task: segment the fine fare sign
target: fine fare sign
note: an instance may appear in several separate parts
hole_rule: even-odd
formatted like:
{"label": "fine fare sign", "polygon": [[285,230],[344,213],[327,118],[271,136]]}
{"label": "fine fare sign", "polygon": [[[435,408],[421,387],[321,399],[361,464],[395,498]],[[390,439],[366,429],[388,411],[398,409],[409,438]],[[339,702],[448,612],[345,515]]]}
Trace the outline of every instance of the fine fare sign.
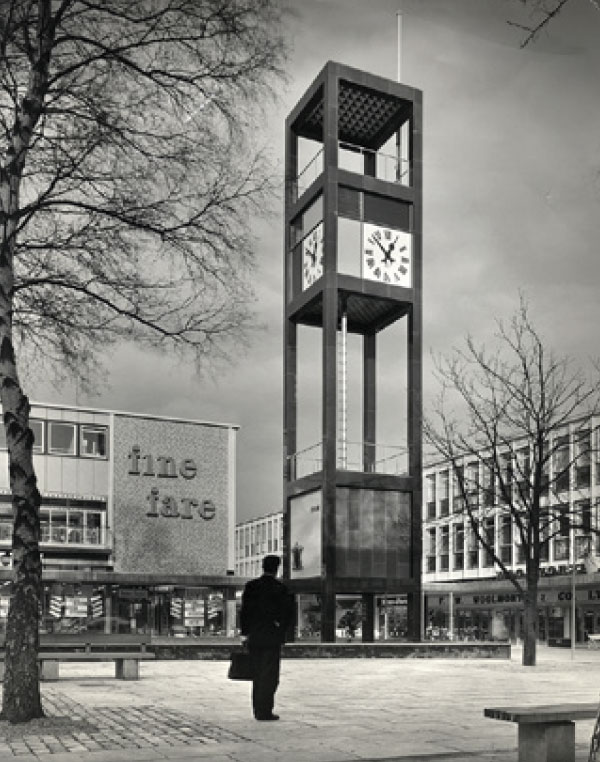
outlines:
{"label": "fine fare sign", "polygon": [[[178,499],[172,495],[162,491],[158,486],[152,486],[146,498],[147,506],[146,516],[187,519],[199,518],[207,521],[214,518],[216,510],[213,500],[208,499],[200,499],[196,497],[183,497]],[[129,475],[139,477],[157,477],[169,481],[180,478],[188,482],[195,481],[197,474],[197,465],[193,459],[187,458],[178,462],[171,456],[159,456],[155,457],[151,454],[142,454],[141,449],[138,445],[134,445],[128,455],[129,467],[128,471]]]}

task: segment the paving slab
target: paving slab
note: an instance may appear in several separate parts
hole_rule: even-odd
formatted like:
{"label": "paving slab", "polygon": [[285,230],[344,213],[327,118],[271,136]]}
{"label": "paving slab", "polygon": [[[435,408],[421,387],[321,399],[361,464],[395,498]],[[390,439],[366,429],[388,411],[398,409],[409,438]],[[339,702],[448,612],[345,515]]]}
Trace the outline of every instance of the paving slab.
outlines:
{"label": "paving slab", "polygon": [[[142,663],[139,681],[116,681],[112,664],[62,664],[60,681],[41,684],[45,718],[20,727],[0,722],[0,762],[195,762],[424,762],[431,759],[441,762],[516,762],[517,725],[485,718],[482,711],[488,706],[598,700],[600,692],[600,649],[577,649],[574,655],[564,649],[540,648],[537,667],[522,667],[520,648],[516,647],[510,660],[439,659],[284,659],[276,708],[281,721],[263,724],[251,718],[250,684],[228,681],[226,661],[159,661]],[[577,762],[586,760],[594,720],[585,720],[576,724]]]}

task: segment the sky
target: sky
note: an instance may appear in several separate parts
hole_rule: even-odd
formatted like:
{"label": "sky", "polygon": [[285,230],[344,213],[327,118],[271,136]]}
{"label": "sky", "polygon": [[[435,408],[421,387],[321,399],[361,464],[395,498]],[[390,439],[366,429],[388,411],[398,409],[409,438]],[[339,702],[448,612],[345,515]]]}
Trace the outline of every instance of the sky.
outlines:
{"label": "sky", "polygon": [[[296,0],[286,22],[293,48],[288,64],[288,84],[269,111],[264,135],[283,179],[284,123],[287,115],[329,59],[394,80],[398,73],[397,11],[402,11],[401,82],[424,91],[423,378],[425,411],[436,390],[431,355],[448,352],[470,334],[483,343],[491,340],[497,318],[508,318],[518,306],[520,290],[526,295],[534,322],[552,348],[583,366],[600,353],[597,338],[600,314],[600,106],[600,11],[591,0],[571,0],[534,43],[521,50],[524,33],[506,22],[527,24],[538,18],[519,0],[314,0]],[[240,425],[237,455],[237,521],[282,510],[283,344],[283,194],[274,200],[272,219],[255,224],[258,256],[255,281],[257,320],[263,327],[256,339],[231,365],[199,379],[191,365],[124,345],[113,354],[105,382],[92,397],[66,385],[55,389],[38,380],[27,390],[31,399]]]}

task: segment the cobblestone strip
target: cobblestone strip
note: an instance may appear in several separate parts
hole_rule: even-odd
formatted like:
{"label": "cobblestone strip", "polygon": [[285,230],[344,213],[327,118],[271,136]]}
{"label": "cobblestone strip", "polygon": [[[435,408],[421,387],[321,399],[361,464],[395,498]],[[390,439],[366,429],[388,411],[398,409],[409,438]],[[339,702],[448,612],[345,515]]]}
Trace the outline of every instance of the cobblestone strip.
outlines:
{"label": "cobblestone strip", "polygon": [[0,723],[0,753],[11,754],[16,757],[27,754],[44,755],[69,752],[75,753],[106,750],[148,748],[166,746],[214,745],[225,742],[236,742],[249,740],[237,734],[214,725],[210,725],[192,716],[171,710],[167,707],[151,705],[135,706],[88,706],[74,700],[54,689],[45,689],[43,696],[43,707],[46,717],[23,726],[9,726],[5,723]]}

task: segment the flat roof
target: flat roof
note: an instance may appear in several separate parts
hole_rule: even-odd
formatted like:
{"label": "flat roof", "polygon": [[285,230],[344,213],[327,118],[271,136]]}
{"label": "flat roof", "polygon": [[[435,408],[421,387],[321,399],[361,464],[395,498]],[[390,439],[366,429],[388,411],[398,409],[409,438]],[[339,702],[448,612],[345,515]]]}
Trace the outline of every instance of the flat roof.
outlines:
{"label": "flat roof", "polygon": [[149,413],[140,413],[100,408],[96,408],[89,406],[80,406],[63,403],[52,403],[30,400],[31,407],[44,407],[54,409],[65,410],[97,414],[105,414],[123,417],[130,417],[151,420],[156,420],[224,428],[239,430],[241,425],[226,423],[179,417],[166,416]]}

